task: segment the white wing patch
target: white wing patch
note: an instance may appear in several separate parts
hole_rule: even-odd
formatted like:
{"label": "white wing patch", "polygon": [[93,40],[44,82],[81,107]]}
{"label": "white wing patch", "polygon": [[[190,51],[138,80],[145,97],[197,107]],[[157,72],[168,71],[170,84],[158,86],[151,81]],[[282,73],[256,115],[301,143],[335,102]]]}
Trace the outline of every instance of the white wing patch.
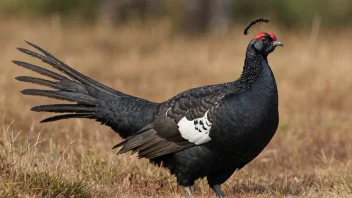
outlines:
{"label": "white wing patch", "polygon": [[197,145],[203,144],[210,141],[211,139],[209,136],[210,131],[212,123],[209,121],[207,116],[209,109],[202,118],[198,118],[191,121],[190,121],[185,117],[182,118],[178,123],[178,128],[180,132],[182,137],[190,142],[194,143]]}

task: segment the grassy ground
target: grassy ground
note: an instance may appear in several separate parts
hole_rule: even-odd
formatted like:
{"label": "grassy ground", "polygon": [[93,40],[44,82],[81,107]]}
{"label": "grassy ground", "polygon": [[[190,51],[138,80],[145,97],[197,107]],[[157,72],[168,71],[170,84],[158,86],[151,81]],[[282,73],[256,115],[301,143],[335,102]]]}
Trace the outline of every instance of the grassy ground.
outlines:
{"label": "grassy ground", "polygon": [[[250,38],[241,35],[242,29],[234,29],[232,33],[220,38],[208,37],[188,39],[170,35],[167,30],[167,26],[160,25],[146,28],[132,26],[112,29],[107,28],[78,26],[72,27],[61,27],[55,19],[48,22],[22,21],[0,21],[2,28],[0,32],[0,69],[0,112],[2,116],[0,136],[0,196],[8,197],[183,197],[187,196],[182,189],[176,185],[175,177],[169,175],[168,171],[151,165],[144,159],[140,160],[128,154],[116,156],[111,147],[121,140],[117,135],[108,128],[88,120],[69,120],[46,124],[38,123],[49,114],[31,112],[29,107],[53,101],[48,99],[23,96],[18,91],[35,86],[16,82],[14,76],[33,74],[9,62],[16,59],[39,63],[15,50],[16,47],[27,47],[22,40],[28,40],[42,46],[79,71],[105,84],[127,93],[155,101],[163,101],[179,92],[192,87],[234,80],[241,72],[245,49]],[[225,193],[230,197],[348,197],[352,195],[351,144],[352,102],[352,56],[348,53],[352,42],[349,38],[351,32],[347,31],[338,34],[328,33],[320,33],[319,37],[311,36],[306,32],[286,32],[282,30],[274,30],[278,37],[285,43],[285,47],[278,49],[269,58],[278,83],[280,102],[280,125],[277,133],[269,145],[255,160],[232,176],[223,186]],[[196,181],[194,190],[196,197],[215,197],[204,180]]]}

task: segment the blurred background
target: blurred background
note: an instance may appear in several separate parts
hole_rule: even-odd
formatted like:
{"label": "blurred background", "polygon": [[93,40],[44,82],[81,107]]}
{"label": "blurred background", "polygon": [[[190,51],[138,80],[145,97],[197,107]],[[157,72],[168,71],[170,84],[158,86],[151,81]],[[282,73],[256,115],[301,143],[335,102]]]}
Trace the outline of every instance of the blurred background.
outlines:
{"label": "blurred background", "polygon": [[[352,23],[352,0],[298,0],[292,1],[270,0],[73,0],[0,0],[0,114],[2,118],[0,129],[0,195],[10,197],[185,197],[183,189],[178,187],[174,178],[166,170],[152,166],[147,161],[127,154],[118,156],[110,148],[121,140],[112,130],[90,120],[76,119],[44,124],[38,122],[52,114],[31,112],[30,108],[37,105],[64,102],[48,99],[21,95],[20,91],[27,88],[37,88],[39,86],[17,82],[14,78],[18,76],[39,76],[14,65],[10,60],[20,60],[54,69],[17,51],[16,47],[30,48],[23,40],[37,44],[80,72],[106,85],[123,92],[157,102],[166,100],[182,91],[199,86],[233,81],[241,74],[246,48],[253,35],[243,36],[243,30],[248,23],[257,18],[268,18],[272,21],[267,26],[267,30],[274,33],[286,45],[270,55],[269,62],[277,80],[279,95],[280,125],[276,134],[268,146],[255,160],[232,176],[223,187],[228,197],[254,197],[260,194],[264,197],[351,197],[352,193],[352,129],[352,65],[351,47]],[[204,179],[196,182],[194,191],[198,197],[208,197],[213,195]]]}
{"label": "blurred background", "polygon": [[53,17],[60,17],[64,23],[81,22],[93,24],[98,23],[112,24],[119,25],[129,23],[136,23],[145,24],[152,21],[163,20],[169,21],[172,25],[173,31],[192,34],[208,32],[225,33],[229,28],[235,24],[242,23],[259,16],[265,16],[275,21],[275,24],[279,24],[287,28],[306,27],[310,27],[314,20],[322,21],[321,25],[325,28],[340,28],[350,26],[352,23],[349,17],[352,13],[352,2],[349,0],[312,0],[308,2],[303,0],[293,1],[267,0],[269,1],[251,0],[246,1],[234,0],[222,0],[218,1],[208,0],[182,0],[178,1],[168,0],[2,0],[0,3],[0,14],[2,18],[25,17],[42,18]]}

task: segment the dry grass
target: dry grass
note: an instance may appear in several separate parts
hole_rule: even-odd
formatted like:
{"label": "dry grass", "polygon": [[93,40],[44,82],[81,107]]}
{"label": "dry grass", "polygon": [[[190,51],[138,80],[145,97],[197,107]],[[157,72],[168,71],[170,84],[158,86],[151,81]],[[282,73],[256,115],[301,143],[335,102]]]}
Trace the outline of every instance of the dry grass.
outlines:
{"label": "dry grass", "polygon": [[[141,160],[127,154],[116,156],[111,147],[121,139],[108,128],[88,120],[72,120],[46,124],[38,124],[47,114],[30,112],[29,108],[34,105],[52,102],[52,100],[35,97],[27,97],[20,94],[20,90],[33,86],[14,81],[15,76],[33,74],[16,66],[9,61],[17,59],[39,63],[19,53],[14,48],[26,46],[23,40],[29,40],[45,48],[76,69],[105,84],[127,93],[156,101],[163,101],[179,92],[192,87],[234,80],[241,72],[245,49],[250,38],[241,35],[242,29],[235,30],[227,36],[220,38],[206,37],[194,39],[188,39],[170,35],[164,25],[149,27],[129,27],[112,29],[95,27],[61,27],[54,20],[50,22],[8,21],[1,21],[0,42],[1,46],[0,63],[1,67],[0,78],[0,112],[3,116],[0,138],[0,194],[4,197],[69,197],[181,197],[186,195],[166,170],[150,165],[147,160]],[[223,186],[228,197],[346,197],[352,196],[352,173],[351,168],[352,142],[352,91],[352,57],[349,53],[352,42],[348,39],[351,32],[336,34],[323,33],[317,38],[309,38],[305,32],[299,33],[275,30],[276,34],[287,45],[270,56],[270,63],[277,79],[280,98],[280,125],[277,133],[267,148],[252,162],[243,169],[234,174]],[[196,197],[215,197],[204,180],[199,180],[195,186]]]}

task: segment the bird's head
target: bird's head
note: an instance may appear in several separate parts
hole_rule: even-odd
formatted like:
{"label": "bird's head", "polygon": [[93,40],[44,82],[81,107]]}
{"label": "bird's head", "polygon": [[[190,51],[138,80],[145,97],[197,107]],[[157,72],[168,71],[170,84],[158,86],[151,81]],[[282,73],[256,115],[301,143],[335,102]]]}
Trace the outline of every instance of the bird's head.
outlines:
{"label": "bird's head", "polygon": [[[247,52],[250,53],[261,54],[265,57],[267,57],[270,53],[274,51],[277,46],[281,46],[283,47],[284,45],[273,33],[269,32],[259,31],[261,32],[255,34],[254,38],[250,41]],[[253,21],[246,27],[244,31],[244,35],[248,35],[249,32],[254,33],[255,29],[259,29],[266,26],[267,23],[269,23],[269,19],[260,18]]]}
{"label": "bird's head", "polygon": [[273,33],[269,32],[259,32],[261,33],[257,33],[251,41],[249,45],[257,52],[255,53],[260,53],[264,56],[266,57],[270,53],[274,51],[277,46],[281,46],[283,47],[284,45]]}

